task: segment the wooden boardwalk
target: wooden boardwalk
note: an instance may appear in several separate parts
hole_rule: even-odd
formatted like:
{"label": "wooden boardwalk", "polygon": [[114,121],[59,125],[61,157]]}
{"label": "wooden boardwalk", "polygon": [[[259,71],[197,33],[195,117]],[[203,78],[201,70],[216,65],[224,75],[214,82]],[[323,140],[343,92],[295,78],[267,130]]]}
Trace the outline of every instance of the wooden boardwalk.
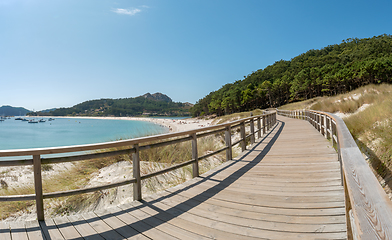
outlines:
{"label": "wooden boardwalk", "polygon": [[45,220],[45,222],[30,222],[0,223],[0,239],[150,239],[346,239],[344,192],[341,182],[338,158],[336,153],[328,141],[313,128],[308,122],[279,116],[277,125],[254,145],[240,156],[199,177],[161,193],[150,197],[144,197],[143,201],[91,213]]}

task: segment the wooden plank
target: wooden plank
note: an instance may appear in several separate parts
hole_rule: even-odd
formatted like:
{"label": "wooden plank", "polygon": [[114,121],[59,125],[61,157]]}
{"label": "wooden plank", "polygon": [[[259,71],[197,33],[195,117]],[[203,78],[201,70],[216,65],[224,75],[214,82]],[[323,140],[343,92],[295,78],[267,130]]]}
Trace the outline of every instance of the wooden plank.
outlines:
{"label": "wooden plank", "polygon": [[73,225],[77,231],[82,235],[85,240],[104,240],[104,238],[99,235],[84,219],[81,215],[72,215],[67,217],[69,220]]}
{"label": "wooden plank", "polygon": [[156,216],[160,214],[160,212],[156,212],[156,214],[151,215],[146,212],[146,205],[137,202],[133,202],[133,203],[121,206],[119,207],[123,209],[132,209],[131,215],[135,216],[135,217],[151,226],[164,232],[175,238],[192,240],[195,239],[205,239],[201,235],[190,232],[176,226],[167,223]]}
{"label": "wooden plank", "polygon": [[189,207],[194,207],[197,209],[202,209],[205,211],[210,211],[228,215],[259,220],[260,219],[267,220],[273,222],[295,223],[300,224],[302,223],[307,224],[325,224],[342,223],[346,223],[343,209],[339,215],[310,215],[312,214],[304,215],[299,215],[294,213],[286,212],[287,213],[279,212],[272,212],[252,211],[255,210],[251,207],[247,208],[237,208],[235,204],[225,206],[225,204],[220,205],[209,202],[203,202],[192,199],[187,198],[180,195],[173,195],[169,198],[165,198],[163,195],[160,201],[155,201],[155,198],[145,198],[147,204],[153,204],[161,202],[168,201],[173,204],[183,204]]}
{"label": "wooden plank", "polygon": [[11,234],[11,238],[13,239],[24,240],[28,240],[28,237],[25,226],[25,223],[21,221],[16,221],[18,222],[10,222]]}
{"label": "wooden plank", "polygon": [[9,224],[8,222],[0,222],[0,240],[11,240],[11,234]]}
{"label": "wooden plank", "polygon": [[124,209],[118,208],[117,210],[111,209],[109,209],[113,215],[114,215],[122,221],[144,235],[152,239],[172,239],[175,237],[168,235],[168,234],[157,229],[149,225],[143,221],[141,221],[133,215],[129,214],[132,210],[132,208],[128,208]]}
{"label": "wooden plank", "polygon": [[40,239],[45,239],[45,238],[42,232],[38,221],[26,221],[26,231],[29,239],[35,239],[33,240]]}
{"label": "wooden plank", "polygon": [[100,234],[103,238],[108,239],[116,240],[123,239],[123,237],[103,221],[95,214],[91,212],[92,213],[86,213],[82,214],[82,216],[97,233]]}
{"label": "wooden plank", "polygon": [[233,208],[250,210],[252,211],[273,214],[301,215],[318,215],[322,216],[327,215],[340,215],[345,214],[343,205],[340,207],[330,208],[326,206],[322,208],[283,208],[279,206],[278,207],[262,205],[250,204],[245,204],[239,201],[228,201],[224,199],[214,198],[210,198],[200,195],[191,195],[186,193],[180,192],[170,192],[170,188],[169,191],[170,194],[178,194],[188,198],[191,198],[200,201],[212,203],[215,205],[224,206],[229,206]]}
{"label": "wooden plank", "polygon": [[180,216],[188,214],[194,215],[200,218],[204,218],[206,222],[206,219],[214,221],[227,223],[245,227],[250,226],[257,229],[275,231],[283,231],[294,232],[311,233],[316,231],[322,228],[324,233],[328,232],[332,233],[337,232],[345,232],[346,227],[344,218],[339,222],[332,223],[328,224],[322,223],[299,223],[301,224],[293,223],[287,223],[283,221],[279,218],[276,219],[279,221],[268,221],[264,219],[260,218],[253,219],[247,217],[245,218],[227,214],[225,213],[218,213],[213,209],[208,209],[204,210],[199,206],[203,204],[192,205],[181,202],[176,201],[172,201],[172,198],[166,198],[159,202],[160,203],[167,205],[165,206],[160,205],[163,210],[167,211],[175,209],[181,212]]}
{"label": "wooden plank", "polygon": [[141,239],[139,240],[145,239],[143,240],[150,239],[140,233],[130,226],[127,225],[119,219],[113,215],[111,213],[109,210],[102,210],[100,211],[95,211],[95,214],[101,218],[104,222],[114,229],[121,235],[127,239],[134,239],[132,240]]}
{"label": "wooden plank", "polygon": [[268,239],[270,238],[287,239],[293,239],[316,238],[324,238],[345,239],[345,232],[331,232],[327,233],[317,232],[318,231],[323,231],[323,229],[316,229],[316,233],[306,233],[287,231],[273,231],[264,229],[256,228],[253,224],[252,227],[238,225],[221,221],[212,220],[208,218],[181,211],[176,208],[169,208],[164,210],[174,215],[178,216],[178,218],[192,222],[197,223],[204,226],[227,232],[227,233],[236,234],[242,237],[260,237]]}
{"label": "wooden plank", "polygon": [[80,234],[69,221],[66,217],[58,217],[53,219],[57,227],[64,237],[66,239],[70,239],[81,240],[83,239],[81,235]]}
{"label": "wooden plank", "polygon": [[334,191],[323,191],[325,192],[319,191],[294,191],[292,187],[289,191],[279,191],[279,189],[272,190],[267,190],[261,189],[257,187],[252,186],[248,188],[246,187],[240,182],[236,185],[229,182],[229,183],[210,181],[205,181],[199,185],[194,187],[204,189],[203,191],[210,189],[219,190],[230,193],[233,192],[243,193],[246,194],[250,192],[253,194],[261,194],[267,196],[279,196],[302,197],[326,197],[330,200],[338,199],[343,201],[344,197],[343,189],[341,188]]}
{"label": "wooden plank", "polygon": [[39,221],[39,224],[41,228],[42,232],[46,239],[57,240],[61,240],[65,239],[62,235],[61,233],[56,226],[53,220],[54,219],[47,219],[44,221]]}
{"label": "wooden plank", "polygon": [[229,234],[226,232],[222,231],[212,228],[206,227],[195,222],[190,222],[186,220],[178,218],[176,214],[173,215],[173,211],[156,211],[157,207],[159,208],[159,202],[153,205],[148,203],[144,205],[143,211],[148,214],[153,215],[165,222],[170,224],[174,226],[178,226],[179,228],[187,230],[189,232],[195,233],[200,235],[200,237],[194,239],[240,239],[260,239],[259,237],[257,238],[241,236],[236,234]]}
{"label": "wooden plank", "polygon": [[181,194],[187,195],[190,197],[201,195],[206,198],[210,198],[213,197],[217,199],[228,200],[245,204],[266,206],[275,207],[298,208],[317,208],[336,207],[340,207],[344,206],[344,197],[342,196],[333,197],[313,196],[304,197],[296,196],[272,196],[260,194],[248,193],[241,193],[225,189],[220,191],[218,188],[210,188],[199,185],[185,191],[181,192]]}
{"label": "wooden plank", "polygon": [[[155,215],[156,216],[163,221],[167,222],[174,226],[177,226],[190,232],[198,233],[201,237],[206,237],[212,239],[238,239],[251,240],[260,239],[258,236],[257,238],[251,237],[242,236],[235,234],[230,234],[226,232],[207,227],[204,226],[194,222],[190,222],[186,220],[178,218],[178,216],[174,214],[174,215],[170,214],[170,213],[165,211]],[[152,213],[153,209],[148,210],[150,209],[143,208],[145,212],[147,212]],[[161,238],[157,238],[155,239],[159,239]]]}

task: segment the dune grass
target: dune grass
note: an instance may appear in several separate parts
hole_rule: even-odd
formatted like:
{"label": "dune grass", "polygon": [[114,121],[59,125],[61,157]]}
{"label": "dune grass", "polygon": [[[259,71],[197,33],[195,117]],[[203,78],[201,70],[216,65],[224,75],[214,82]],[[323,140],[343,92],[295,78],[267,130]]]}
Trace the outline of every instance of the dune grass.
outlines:
{"label": "dune grass", "polygon": [[232,121],[238,120],[244,118],[250,117],[251,112],[254,116],[263,114],[263,110],[258,109],[254,109],[256,110],[245,112],[235,113],[228,115],[221,116],[217,118],[213,121],[213,124],[220,124]]}

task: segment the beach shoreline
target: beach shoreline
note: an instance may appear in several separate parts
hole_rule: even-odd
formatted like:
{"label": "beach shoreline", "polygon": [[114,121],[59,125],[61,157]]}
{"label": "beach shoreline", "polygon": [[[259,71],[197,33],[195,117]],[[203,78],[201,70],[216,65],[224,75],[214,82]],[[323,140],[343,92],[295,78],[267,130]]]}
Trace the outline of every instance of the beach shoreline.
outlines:
{"label": "beach shoreline", "polygon": [[209,120],[194,118],[177,119],[161,118],[139,117],[107,117],[85,116],[40,116],[40,118],[62,118],[85,119],[89,119],[112,120],[123,120],[140,121],[144,121],[149,122],[165,127],[169,129],[169,132],[179,132],[184,131],[210,126],[213,120],[214,119],[207,119]]}

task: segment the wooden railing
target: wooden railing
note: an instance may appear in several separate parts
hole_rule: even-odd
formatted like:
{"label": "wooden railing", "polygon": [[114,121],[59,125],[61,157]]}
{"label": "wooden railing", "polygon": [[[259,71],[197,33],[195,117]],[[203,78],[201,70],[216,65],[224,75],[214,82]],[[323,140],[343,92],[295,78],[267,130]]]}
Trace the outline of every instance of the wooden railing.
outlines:
{"label": "wooden railing", "polygon": [[[35,194],[25,195],[0,196],[0,202],[5,201],[21,201],[36,200],[37,219],[41,221],[44,220],[44,208],[43,199],[62,197],[92,192],[121,186],[129,184],[133,184],[133,196],[134,200],[142,200],[141,181],[188,165],[192,164],[193,168],[193,177],[199,176],[199,161],[224,151],[226,151],[226,160],[232,159],[232,146],[240,143],[242,151],[246,151],[246,139],[250,139],[251,144],[255,143],[255,139],[256,133],[259,139],[276,123],[276,112],[270,112],[262,115],[249,117],[228,123],[222,124],[186,131],[132,139],[104,143],[73,146],[45,148],[37,149],[9,150],[0,150],[0,167],[9,166],[16,166],[33,165],[34,173],[34,178]],[[133,178],[125,181],[95,187],[64,191],[59,192],[43,193],[42,186],[41,165],[95,159],[112,156],[123,155],[125,154],[132,154],[133,170]],[[139,152],[147,149],[161,147],[182,142],[191,140],[192,144],[192,159],[149,174],[141,175],[140,170],[140,165]],[[203,137],[221,132],[225,132],[225,147],[203,156],[198,156],[197,145],[197,139]],[[240,139],[232,144],[231,130],[240,127]],[[62,157],[57,157],[41,158],[42,155],[58,154],[75,153],[77,155]],[[4,160],[3,157],[14,157],[17,156],[32,156],[32,159],[22,160]],[[249,124],[251,134],[245,135],[245,124]],[[117,148],[119,147],[129,147],[123,150],[110,150],[110,148]],[[255,130],[255,121],[257,125],[257,130]],[[89,153],[84,153],[87,151],[96,151]]]}
{"label": "wooden railing", "polygon": [[392,239],[392,203],[382,188],[359,149],[343,120],[339,117],[333,114],[318,111],[300,110],[289,111],[285,110],[277,110],[279,115],[306,120],[310,122],[321,134],[327,138],[332,140],[334,146],[338,153],[338,159],[341,165],[342,185],[344,186],[345,196],[347,231],[349,239]]}

